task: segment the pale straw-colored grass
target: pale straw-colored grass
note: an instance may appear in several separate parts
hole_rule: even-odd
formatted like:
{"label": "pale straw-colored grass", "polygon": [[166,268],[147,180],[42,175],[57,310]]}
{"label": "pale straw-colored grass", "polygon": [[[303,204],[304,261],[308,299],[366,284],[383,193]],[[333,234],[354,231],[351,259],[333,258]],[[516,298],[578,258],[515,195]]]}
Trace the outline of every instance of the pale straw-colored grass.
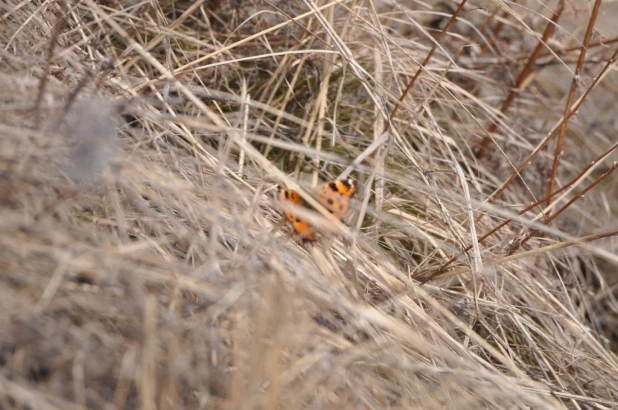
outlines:
{"label": "pale straw-colored grass", "polygon": [[[617,41],[585,28],[605,10],[541,2],[495,3],[411,2],[322,1],[34,2],[9,1],[0,7],[0,409],[609,409],[618,407],[616,252],[615,106],[616,96],[614,55]],[[311,187],[322,181],[350,176],[361,186],[346,224],[331,225],[324,208],[306,215],[320,233],[318,243],[304,246],[296,241],[274,201],[278,185],[298,190],[311,203]]]}

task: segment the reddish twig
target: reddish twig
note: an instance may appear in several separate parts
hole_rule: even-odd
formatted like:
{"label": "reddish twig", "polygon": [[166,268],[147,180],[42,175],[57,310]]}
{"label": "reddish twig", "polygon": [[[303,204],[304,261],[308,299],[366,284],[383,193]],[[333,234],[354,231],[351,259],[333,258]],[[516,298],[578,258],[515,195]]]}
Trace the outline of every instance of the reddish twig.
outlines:
{"label": "reddish twig", "polygon": [[[540,205],[548,201],[550,195],[555,196],[574,185],[578,181],[595,165],[606,158],[611,153],[618,148],[618,143],[616,143],[593,161],[587,166],[575,177],[569,182],[559,189],[532,203],[518,212],[518,215],[522,215],[535,207]],[[463,255],[472,249],[472,245],[468,245],[461,253],[453,257],[443,264],[424,280],[428,281],[437,275],[443,272],[458,259]],[[508,218],[502,222],[478,239],[478,243],[482,243],[486,239],[508,224],[514,219]]]}
{"label": "reddish twig", "polygon": [[[521,90],[520,89],[533,70],[535,63],[542,54],[543,49],[546,45],[547,40],[551,37],[564,8],[564,1],[561,1],[558,10],[553,15],[551,20],[547,25],[544,32],[535,49],[529,57],[526,65],[520,73],[516,83],[503,103],[500,109],[501,116],[504,116]],[[480,144],[477,153],[477,158],[481,158],[485,154],[491,140],[490,137],[498,128],[499,120],[495,120],[491,125],[487,132],[487,134]]]}
{"label": "reddish twig", "polygon": [[438,46],[449,29],[463,10],[464,6],[467,2],[467,0],[462,0],[458,8],[440,33],[437,37],[432,48],[402,94],[392,111],[389,117],[389,121],[385,123],[384,133],[390,129],[390,125],[401,105],[407,95],[413,87],[421,72],[422,72],[433,56]]}
{"label": "reddish twig", "polygon": [[561,125],[555,148],[551,174],[547,192],[549,196],[547,204],[549,206],[551,202],[551,194],[553,190],[563,147],[563,143],[567,128],[568,123],[568,119],[567,115],[574,100],[577,87],[583,67],[587,50],[593,31],[595,21],[601,4],[601,0],[596,0],[589,20],[588,25],[580,51],[579,57],[565,106],[564,111],[565,120]]}
{"label": "reddish twig", "polygon": [[[582,237],[564,241],[546,246],[542,248],[527,251],[486,262],[484,265],[486,267],[497,266],[508,262],[514,260],[520,259],[541,253],[545,253],[571,246],[575,246],[601,239],[616,236],[618,235],[618,229],[611,229]],[[432,272],[426,278],[421,274],[414,276],[413,279],[418,280],[420,286],[437,276],[436,272]],[[440,277],[452,276],[462,273],[466,273],[471,270],[468,268],[460,268],[444,273],[442,271]]]}
{"label": "reddish twig", "polygon": [[[615,60],[618,56],[618,49],[617,47],[613,54],[599,73],[594,79],[591,84],[570,110],[567,115],[562,117],[562,119],[558,122],[554,128],[531,154],[524,160],[521,163],[515,171],[487,200],[490,204],[496,201],[502,194],[510,184],[520,173],[539,152],[546,147],[549,142],[558,131],[562,123],[576,113],[587,97],[596,86],[609,68],[613,65]],[[477,222],[482,219],[483,215],[481,215],[477,218]]]}
{"label": "reddish twig", "polygon": [[[576,201],[584,196],[589,191],[618,168],[618,163],[614,163],[610,169],[600,176],[588,186],[579,193],[572,198],[554,214],[547,216],[543,224],[547,225],[561,214],[567,209]],[[523,240],[519,241],[513,249],[509,251],[509,255],[512,254],[530,239],[536,235],[540,230],[535,228],[528,233]]]}

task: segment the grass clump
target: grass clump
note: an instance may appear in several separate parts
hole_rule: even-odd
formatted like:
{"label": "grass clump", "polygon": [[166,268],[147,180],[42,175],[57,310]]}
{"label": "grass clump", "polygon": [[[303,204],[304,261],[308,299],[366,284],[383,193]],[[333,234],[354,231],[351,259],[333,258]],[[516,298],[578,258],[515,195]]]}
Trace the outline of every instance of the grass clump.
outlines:
{"label": "grass clump", "polygon": [[[84,2],[9,2],[0,6],[0,132],[0,327],[0,407],[40,409],[276,409],[480,409],[608,409],[618,404],[615,226],[615,80],[616,35],[604,19],[613,11],[599,0],[586,9],[567,2],[268,2],[256,1]],[[360,187],[345,225],[319,230],[318,242],[297,244],[274,199],[278,186],[300,190],[304,197],[319,182],[353,176]]]}

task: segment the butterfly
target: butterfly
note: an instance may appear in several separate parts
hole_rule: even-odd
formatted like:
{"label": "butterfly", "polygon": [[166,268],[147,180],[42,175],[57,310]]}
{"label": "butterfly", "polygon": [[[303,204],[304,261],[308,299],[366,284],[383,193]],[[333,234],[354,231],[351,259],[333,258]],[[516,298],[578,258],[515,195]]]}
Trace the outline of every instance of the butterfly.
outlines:
{"label": "butterfly", "polygon": [[[354,180],[350,179],[344,180],[337,180],[325,183],[317,187],[313,193],[316,200],[333,215],[336,219],[340,221],[349,208],[350,199],[357,193],[358,189]],[[312,225],[299,217],[289,208],[289,205],[307,208],[308,206],[298,193],[292,190],[281,189],[279,192],[278,202],[282,205],[288,205],[288,209],[285,209],[284,214],[287,220],[291,223],[294,230],[304,242],[311,242],[316,240],[316,234]]]}

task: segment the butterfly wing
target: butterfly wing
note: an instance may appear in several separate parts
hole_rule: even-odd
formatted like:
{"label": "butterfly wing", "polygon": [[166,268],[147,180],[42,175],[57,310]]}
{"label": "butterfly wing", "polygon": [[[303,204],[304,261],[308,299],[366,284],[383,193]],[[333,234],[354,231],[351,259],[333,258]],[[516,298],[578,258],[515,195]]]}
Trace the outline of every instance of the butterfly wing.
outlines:
{"label": "butterfly wing", "polygon": [[[315,195],[318,200],[336,219],[341,220],[343,216],[349,209],[349,205],[350,199],[357,193],[357,186],[352,179],[334,181],[323,184],[316,189]],[[292,210],[286,209],[284,212],[285,217],[292,225],[296,233],[305,241],[314,241],[316,236],[312,225],[298,217]],[[305,206],[304,202],[298,193],[292,190],[281,189],[279,195],[279,203],[297,206]]]}
{"label": "butterfly wing", "polygon": [[[312,226],[298,217],[292,210],[286,209],[284,212],[285,217],[292,225],[296,233],[305,241],[312,241],[316,239]],[[279,202],[283,204],[290,204],[294,206],[304,206],[304,202],[300,196],[296,191],[281,189],[279,193]]]}
{"label": "butterfly wing", "polygon": [[349,209],[350,199],[357,193],[357,187],[354,181],[350,179],[345,180],[338,180],[326,183],[322,185],[317,189],[316,194],[319,200],[326,209],[335,217],[340,220]]}

